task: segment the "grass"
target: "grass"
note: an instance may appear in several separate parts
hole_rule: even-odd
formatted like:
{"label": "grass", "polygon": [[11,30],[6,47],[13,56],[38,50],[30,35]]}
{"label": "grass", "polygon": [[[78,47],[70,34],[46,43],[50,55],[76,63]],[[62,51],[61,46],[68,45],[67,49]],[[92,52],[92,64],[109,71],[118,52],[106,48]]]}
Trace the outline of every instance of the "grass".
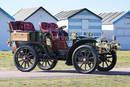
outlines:
{"label": "grass", "polygon": [[9,70],[13,69],[14,71],[15,68],[13,59],[13,55],[12,55],[11,51],[0,51],[0,70]]}
{"label": "grass", "polygon": [[55,78],[47,79],[49,78],[37,79],[16,79],[4,80],[0,80],[0,87],[130,87],[129,81],[130,83],[130,77],[128,76],[89,76],[87,77],[75,77],[71,78],[73,77],[63,78]]}
{"label": "grass", "polygon": [[[130,76],[124,75],[99,75],[97,76],[92,76],[78,77],[74,77],[58,78],[39,78],[23,79],[25,78],[21,79],[1,79],[0,82],[0,87],[48,87],[46,86],[51,87],[130,87],[130,83],[129,85],[130,80]],[[16,70],[15,65],[14,67],[13,56],[11,53],[12,52],[5,52],[1,51],[0,54],[0,71],[1,69],[8,70]],[[117,67],[130,67],[130,51],[119,51],[117,52],[118,60],[116,66]],[[64,61],[59,61],[56,67],[55,66],[55,70],[61,70],[70,69],[74,69],[73,66],[67,66]],[[38,68],[35,69],[38,70]]]}
{"label": "grass", "polygon": [[[17,70],[14,64],[13,54],[9,51],[0,51],[0,70]],[[65,61],[59,61],[56,67],[55,66],[55,70],[61,70],[70,69],[74,69],[73,66],[67,66],[65,63]],[[39,70],[37,66],[35,70]]]}
{"label": "grass", "polygon": [[117,68],[122,67],[130,67],[130,51],[117,51],[117,62],[116,67],[119,67]]}
{"label": "grass", "polygon": [[[1,69],[8,70],[16,70],[15,66],[14,65],[13,56],[11,52],[9,51],[0,51],[0,71]],[[117,61],[116,68],[126,67],[130,67],[130,51],[117,51],[117,58],[118,56]],[[67,66],[65,63],[65,61],[59,61],[55,68],[53,69],[58,70],[73,69],[74,69],[73,66]],[[38,70],[38,68],[35,69]]]}

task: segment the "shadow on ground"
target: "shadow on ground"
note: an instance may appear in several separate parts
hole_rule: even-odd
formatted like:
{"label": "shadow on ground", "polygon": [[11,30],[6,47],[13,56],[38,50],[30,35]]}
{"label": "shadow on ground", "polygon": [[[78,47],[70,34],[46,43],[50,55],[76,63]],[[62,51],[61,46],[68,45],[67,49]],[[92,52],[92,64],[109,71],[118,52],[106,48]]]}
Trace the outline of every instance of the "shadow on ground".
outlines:
{"label": "shadow on ground", "polygon": [[[114,71],[104,72],[96,71],[90,74],[95,75],[125,75],[130,76],[130,72],[126,71]],[[77,74],[79,73],[74,70],[52,70],[50,71],[37,71],[39,72],[43,72],[54,73],[58,73],[56,74],[61,73],[72,73]],[[80,72],[80,74],[81,74],[81,73]]]}

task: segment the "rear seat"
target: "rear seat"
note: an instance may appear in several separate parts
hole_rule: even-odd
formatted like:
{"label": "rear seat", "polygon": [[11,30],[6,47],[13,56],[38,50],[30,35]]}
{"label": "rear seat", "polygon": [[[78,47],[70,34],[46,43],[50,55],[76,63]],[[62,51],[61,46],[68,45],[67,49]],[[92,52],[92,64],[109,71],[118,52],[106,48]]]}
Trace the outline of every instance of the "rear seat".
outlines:
{"label": "rear seat", "polygon": [[29,31],[27,32],[31,31],[35,31],[35,29],[32,23],[30,22],[16,21],[10,21],[9,23],[10,27],[10,31],[13,32],[13,31],[18,32],[24,32]]}
{"label": "rear seat", "polygon": [[35,31],[35,29],[32,23],[30,22],[24,22],[24,31]]}
{"label": "rear seat", "polygon": [[11,32],[16,31],[24,31],[24,22],[20,21],[11,21],[9,22],[10,30]]}

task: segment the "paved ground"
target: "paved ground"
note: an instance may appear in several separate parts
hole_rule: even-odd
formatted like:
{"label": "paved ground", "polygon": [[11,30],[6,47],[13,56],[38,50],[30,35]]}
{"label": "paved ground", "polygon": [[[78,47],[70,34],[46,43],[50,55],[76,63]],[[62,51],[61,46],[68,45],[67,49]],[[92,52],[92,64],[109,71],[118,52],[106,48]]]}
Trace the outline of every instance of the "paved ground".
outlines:
{"label": "paved ground", "polygon": [[128,75],[130,76],[130,68],[117,68],[115,69],[111,70],[113,71],[107,72],[99,72],[97,71],[91,74],[82,74],[78,73],[74,70],[59,70],[45,71],[37,71],[27,72],[13,71],[0,71],[0,79],[4,79],[19,78],[56,78],[71,77],[75,77],[84,76],[82,77],[86,76],[90,76],[101,75],[125,75],[123,76]]}

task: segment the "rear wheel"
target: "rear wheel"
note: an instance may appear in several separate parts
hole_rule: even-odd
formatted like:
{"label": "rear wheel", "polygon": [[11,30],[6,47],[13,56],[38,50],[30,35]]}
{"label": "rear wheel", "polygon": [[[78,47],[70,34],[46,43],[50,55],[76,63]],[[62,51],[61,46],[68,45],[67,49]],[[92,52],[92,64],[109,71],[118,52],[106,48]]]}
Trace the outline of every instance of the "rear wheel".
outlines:
{"label": "rear wheel", "polygon": [[99,59],[99,64],[97,69],[100,71],[109,71],[114,68],[115,64],[116,66],[117,58],[116,53],[117,52],[113,51],[109,54],[105,54],[100,56]]}
{"label": "rear wheel", "polygon": [[37,64],[37,56],[35,51],[32,47],[28,46],[21,46],[23,47],[19,47],[16,51],[14,55],[14,61],[17,68],[19,70],[23,72],[28,72],[34,69]]}
{"label": "rear wheel", "polygon": [[95,71],[96,67],[98,64],[98,57],[96,51],[90,46],[86,45],[82,45],[80,46],[76,49],[75,50],[73,53],[72,58],[72,62],[76,70],[81,73],[86,73],[84,74],[90,73],[94,71]]}
{"label": "rear wheel", "polygon": [[56,65],[57,64],[57,60],[50,58],[48,55],[44,54],[43,54],[42,58],[39,58],[39,61],[37,65],[41,70],[49,70],[53,69]]}

